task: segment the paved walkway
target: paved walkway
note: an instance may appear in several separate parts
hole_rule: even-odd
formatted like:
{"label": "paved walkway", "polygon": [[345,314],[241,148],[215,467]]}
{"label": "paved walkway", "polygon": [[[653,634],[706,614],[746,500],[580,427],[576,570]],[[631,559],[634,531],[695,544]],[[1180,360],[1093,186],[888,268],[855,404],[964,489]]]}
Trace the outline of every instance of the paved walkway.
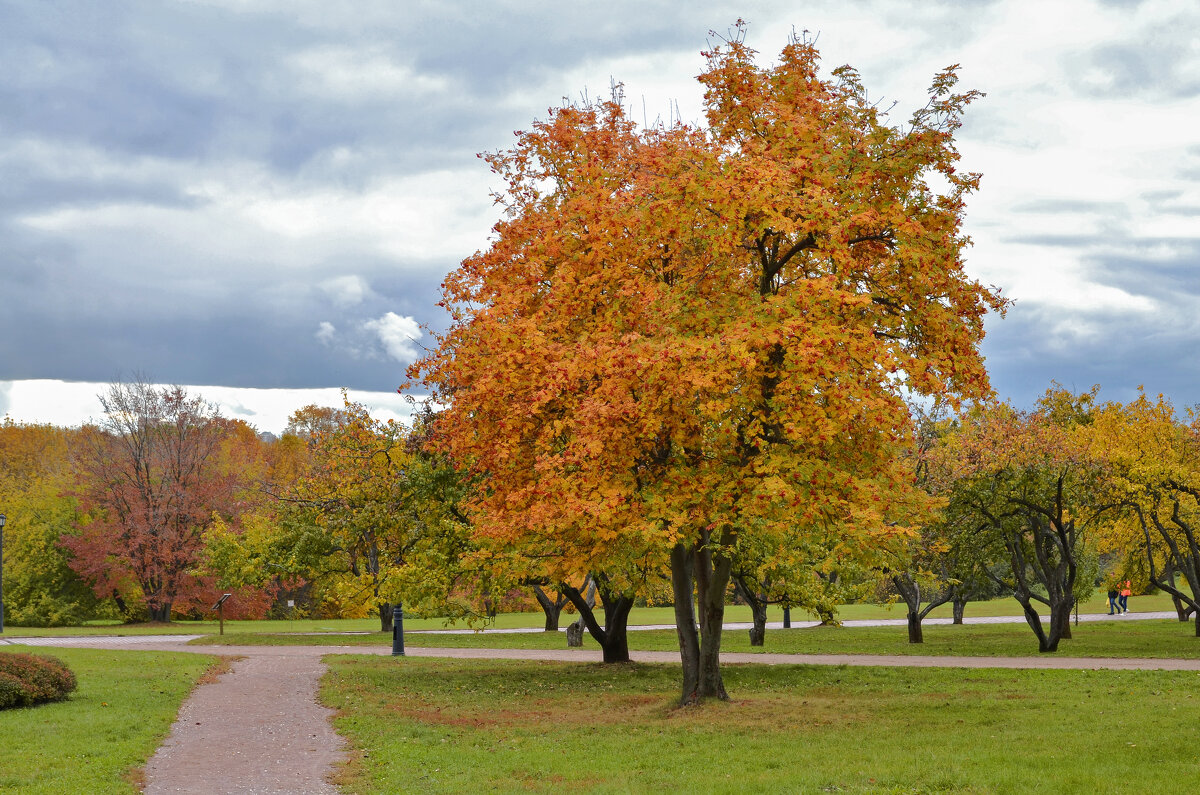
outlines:
{"label": "paved walkway", "polygon": [[[326,780],[344,754],[344,743],[329,723],[333,711],[316,703],[317,684],[325,669],[321,658],[330,654],[390,655],[389,646],[187,646],[197,635],[148,635],[117,637],[2,637],[0,644],[173,651],[238,657],[229,671],[211,683],[200,686],[184,704],[167,740],[146,765],[146,793],[337,793]],[[982,657],[723,653],[722,662],[729,663],[1037,669],[1146,670],[1200,670],[1200,659],[1146,659],[1038,657]],[[429,648],[407,647],[407,656],[479,659],[510,659],[599,662],[602,655],[595,649],[524,650],[520,649]],[[630,656],[636,662],[679,663],[678,653],[633,651]],[[967,623],[1024,622],[1022,617],[970,618]],[[845,622],[849,626],[904,625],[904,620]],[[1173,613],[1139,613],[1119,620],[1175,617]],[[1080,616],[1080,620],[1117,620],[1106,615]],[[726,624],[727,631],[750,625]]]}
{"label": "paved walkway", "polygon": [[[1098,614],[1080,614],[1079,622],[1115,621],[1178,618],[1174,612],[1132,612],[1120,615]],[[892,626],[903,627],[907,625],[907,618],[894,619],[863,619],[842,621],[844,627],[881,627]],[[1026,624],[1025,616],[999,616],[965,617],[964,624]],[[405,634],[472,634],[478,631],[473,629],[457,628],[430,630],[409,630]],[[535,627],[503,629],[489,628],[481,631],[489,633],[542,633],[545,629]],[[644,624],[627,626],[628,631],[655,630],[674,630],[675,624]],[[723,631],[738,630],[749,630],[752,626],[751,622],[728,622],[723,624]],[[799,629],[821,626],[819,621],[793,620],[790,628]],[[922,625],[952,625],[953,618],[925,618]],[[766,629],[784,629],[782,621],[766,622]],[[1048,616],[1042,616],[1043,623],[1048,622]],[[364,632],[347,634],[372,634]],[[316,633],[295,633],[300,634],[320,634]],[[565,632],[565,627],[559,630]]]}
{"label": "paved walkway", "polygon": [[145,792],[150,795],[165,793],[338,793],[337,789],[325,780],[343,756],[343,740],[335,733],[330,722],[333,711],[316,703],[317,685],[326,668],[317,654],[271,655],[256,654],[233,661],[232,669],[215,683],[199,687],[184,704],[167,740],[147,763]]}

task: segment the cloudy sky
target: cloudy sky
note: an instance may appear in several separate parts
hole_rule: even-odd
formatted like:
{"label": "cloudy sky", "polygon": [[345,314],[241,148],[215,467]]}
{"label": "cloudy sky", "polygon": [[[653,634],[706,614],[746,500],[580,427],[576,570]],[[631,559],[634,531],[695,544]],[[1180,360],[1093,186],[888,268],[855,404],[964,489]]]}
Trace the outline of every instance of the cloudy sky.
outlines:
{"label": "cloudy sky", "polygon": [[336,404],[341,386],[385,417],[406,413],[395,391],[408,364],[446,319],[435,305],[442,276],[485,242],[497,215],[488,193],[494,182],[476,153],[501,148],[563,98],[605,94],[612,79],[623,81],[634,116],[652,121],[676,105],[684,120],[700,120],[700,51],[740,16],[749,22],[748,42],[770,60],[794,29],[815,32],[827,67],[850,62],[900,123],[921,103],[934,72],[960,62],[963,86],[988,93],[970,111],[960,139],[964,168],[984,172],[983,186],[969,206],[970,269],[1017,301],[1006,319],[989,322],[985,353],[999,394],[1025,406],[1054,379],[1080,389],[1099,382],[1106,397],[1125,400],[1140,383],[1185,407],[1200,397],[1200,4],[1167,0],[724,2],[337,2],[329,0],[213,0],[110,3],[0,0],[0,412],[18,420],[76,424],[100,412],[94,396],[109,381],[139,373],[157,382],[188,384],[262,430],[279,431],[291,410],[310,402]]}

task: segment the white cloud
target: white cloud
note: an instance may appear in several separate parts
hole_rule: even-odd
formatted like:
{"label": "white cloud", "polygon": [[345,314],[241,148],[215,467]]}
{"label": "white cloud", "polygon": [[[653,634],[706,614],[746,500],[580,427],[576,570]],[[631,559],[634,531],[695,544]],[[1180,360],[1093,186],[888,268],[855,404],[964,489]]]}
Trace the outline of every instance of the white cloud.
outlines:
{"label": "white cloud", "polygon": [[354,191],[333,186],[314,190],[298,184],[277,183],[264,190],[260,186],[227,185],[214,195],[214,200],[269,233],[326,250],[332,255],[344,248],[349,238],[379,255],[409,260],[426,261],[432,259],[461,260],[480,247],[492,224],[488,174],[472,160],[470,170],[438,171],[382,179],[363,189]]}
{"label": "white cloud", "polygon": [[450,84],[443,78],[419,74],[410,65],[399,63],[381,47],[358,48],[334,46],[323,46],[302,51],[289,58],[289,66],[294,70],[297,83],[302,91],[344,102],[351,102],[366,99],[395,100],[402,98],[411,99],[428,94],[447,91]]}
{"label": "white cloud", "polygon": [[[167,189],[177,200],[162,204],[153,195],[93,204],[67,202],[18,214],[15,220],[27,228],[75,241],[87,261],[110,260],[143,270],[147,279],[177,271],[180,264],[227,271],[230,278],[211,282],[256,281],[262,277],[259,269],[245,264],[263,262],[263,252],[273,252],[269,260],[293,272],[363,256],[421,263],[460,261],[482,246],[495,219],[491,195],[492,177],[474,157],[459,169],[381,176],[364,185],[349,186],[333,182],[316,186],[304,175],[290,176],[273,172],[263,164],[239,159],[191,164],[102,153],[88,147],[21,144],[0,152],[0,166],[32,160],[38,164],[61,161],[83,163],[65,175],[77,179],[122,174],[137,186]],[[129,257],[130,239],[138,239],[141,257]],[[332,160],[353,155],[344,151],[331,153]]]}
{"label": "white cloud", "polygon": [[327,321],[322,321],[319,325],[314,337],[324,345],[331,345],[336,335],[336,329],[334,325]]}
{"label": "white cloud", "polygon": [[[3,414],[15,422],[45,423],[66,427],[74,427],[102,418],[103,411],[97,396],[107,391],[109,384],[96,382],[70,382],[58,380],[40,379],[0,382],[0,394],[8,393],[7,411]],[[188,392],[217,404],[224,416],[245,421],[261,432],[281,433],[293,412],[308,404],[335,407],[342,406],[342,390],[337,388],[281,389],[265,389],[212,386],[186,386]],[[394,392],[348,390],[348,398],[367,407],[376,419],[406,422],[411,413],[411,405],[404,397]]]}
{"label": "white cloud", "polygon": [[103,415],[103,411],[97,396],[107,389],[108,384],[37,379],[6,382],[8,398],[5,416],[16,422],[52,424],[62,426],[77,426]]}
{"label": "white cloud", "polygon": [[333,302],[339,308],[348,308],[361,303],[367,298],[374,294],[365,279],[356,275],[347,275],[326,280],[320,283],[320,288]]}
{"label": "white cloud", "polygon": [[397,315],[393,312],[387,312],[383,317],[363,323],[363,328],[376,336],[390,357],[402,363],[410,363],[421,356],[414,342],[422,336],[419,323],[411,317]]}

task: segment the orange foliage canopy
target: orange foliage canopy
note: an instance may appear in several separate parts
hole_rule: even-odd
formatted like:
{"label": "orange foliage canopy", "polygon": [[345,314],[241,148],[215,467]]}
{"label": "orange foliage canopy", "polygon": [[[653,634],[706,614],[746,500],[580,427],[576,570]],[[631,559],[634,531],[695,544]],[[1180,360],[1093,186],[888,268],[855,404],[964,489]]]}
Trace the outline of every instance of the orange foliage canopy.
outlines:
{"label": "orange foliage canopy", "polygon": [[[479,535],[553,556],[553,573],[563,578],[656,551],[690,582],[696,556],[705,651],[692,698],[724,694],[715,667],[728,557],[738,532],[834,523],[878,530],[882,496],[899,481],[892,453],[909,422],[903,394],[979,396],[989,391],[978,345],[986,311],[1003,309],[999,296],[964,274],[961,225],[964,197],[977,186],[979,175],[957,172],[952,135],[975,92],[953,94],[954,69],[936,76],[929,101],[904,128],[889,126],[848,66],[820,78],[817,49],[807,40],[791,41],[774,67],[761,68],[740,35],[710,53],[704,74],[707,128],[675,123],[639,130],[625,115],[619,92],[610,101],[560,108],[487,161],[508,186],[498,199],[507,209],[488,249],[466,259],[444,284],[445,303],[456,320],[433,353],[411,370],[447,408],[439,422],[441,444],[483,480],[473,513]],[[689,639],[679,613],[685,668],[685,701],[689,699]]]}

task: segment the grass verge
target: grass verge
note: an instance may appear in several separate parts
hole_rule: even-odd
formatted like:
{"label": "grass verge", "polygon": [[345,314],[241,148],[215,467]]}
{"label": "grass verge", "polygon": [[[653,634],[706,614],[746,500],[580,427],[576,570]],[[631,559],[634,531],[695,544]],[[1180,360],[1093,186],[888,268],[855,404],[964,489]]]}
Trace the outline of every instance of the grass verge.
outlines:
{"label": "grass verge", "polygon": [[[823,654],[949,655],[972,656],[1037,656],[1037,640],[1029,628],[1024,624],[984,624],[976,625],[927,625],[922,644],[908,644],[906,627],[825,627],[767,631],[764,647],[751,647],[746,630],[726,631],[722,638],[722,651]],[[1073,629],[1074,638],[1060,642],[1058,656],[1101,657],[1200,658],[1200,638],[1195,637],[1193,625],[1171,620],[1115,620],[1083,623]],[[405,647],[556,649],[567,647],[564,633],[477,633],[473,634],[406,634]],[[301,636],[246,633],[222,638],[210,636],[193,642],[198,644],[263,645],[391,646],[391,636],[381,633],[353,636]],[[631,650],[676,651],[679,645],[673,630],[631,631],[628,636]],[[599,648],[587,634],[584,639],[586,648]]]}
{"label": "grass verge", "polygon": [[1,652],[22,651],[56,657],[64,661],[75,673],[80,687],[68,700],[29,708],[0,710],[0,790],[24,793],[134,793],[140,791],[141,768],[168,733],[181,704],[202,676],[220,662],[201,654],[7,646]]}
{"label": "grass verge", "polygon": [[590,791],[993,793],[1004,792],[1127,792],[1132,781],[1138,791],[1173,791],[1200,773],[1194,756],[1180,752],[1181,741],[1194,736],[1200,680],[1195,672],[1022,671],[778,666],[727,666],[724,677],[734,701],[676,710],[678,667],[647,665],[604,666],[516,661],[466,661],[333,656],[321,692],[324,703],[341,711],[334,723],[355,749],[341,782],[349,792]]}
{"label": "grass verge", "polygon": [[[172,634],[218,634],[217,620],[137,624],[122,624],[118,622],[94,622],[82,627],[36,628],[5,626],[4,637]],[[225,634],[260,633],[289,633],[378,632],[380,624],[377,618],[353,619],[229,620],[225,622]],[[838,615],[841,620],[903,619],[905,614],[901,605],[854,604],[840,606]],[[1003,598],[982,602],[972,602],[967,607],[967,615],[972,617],[1021,615],[1021,608],[1013,598]],[[544,626],[544,616],[539,612],[501,614],[484,626],[497,629],[538,628]],[[630,625],[674,625],[673,607],[640,607],[633,610],[630,616]],[[1172,611],[1170,599],[1162,594],[1132,597],[1131,608],[1138,612]],[[445,628],[447,623],[441,618],[416,618],[405,616],[405,630],[433,630]],[[726,622],[748,622],[752,619],[748,607],[730,604],[726,609]],[[1101,594],[1080,605],[1080,613],[1107,613],[1106,601]],[[951,606],[945,604],[931,612],[931,617],[950,618]],[[782,610],[773,606],[768,611],[768,621],[782,621]],[[812,618],[798,610],[792,612],[792,619],[799,624]],[[565,610],[560,624],[565,627],[576,616]]]}

